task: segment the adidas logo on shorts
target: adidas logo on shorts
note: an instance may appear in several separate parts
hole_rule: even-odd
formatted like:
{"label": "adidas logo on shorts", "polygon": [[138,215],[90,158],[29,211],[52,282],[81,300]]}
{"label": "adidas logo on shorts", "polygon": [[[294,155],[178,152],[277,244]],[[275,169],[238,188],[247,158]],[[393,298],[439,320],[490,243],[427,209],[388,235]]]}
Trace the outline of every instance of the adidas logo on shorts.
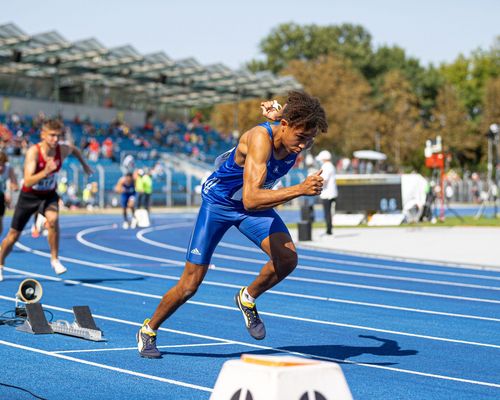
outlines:
{"label": "adidas logo on shorts", "polygon": [[197,255],[201,255],[200,251],[196,248],[192,249],[194,250],[191,250],[191,254]]}

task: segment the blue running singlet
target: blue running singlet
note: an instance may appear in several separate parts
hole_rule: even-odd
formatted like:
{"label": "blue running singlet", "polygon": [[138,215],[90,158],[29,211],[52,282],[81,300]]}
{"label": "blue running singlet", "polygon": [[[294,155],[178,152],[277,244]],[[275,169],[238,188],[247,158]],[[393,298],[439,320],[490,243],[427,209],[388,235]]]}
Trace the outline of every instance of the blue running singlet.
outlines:
{"label": "blue running singlet", "polygon": [[132,197],[136,198],[135,197],[136,192],[135,189],[135,185],[133,182],[130,184],[122,183],[122,189],[120,201],[121,205],[122,208],[126,208],[129,200]]}
{"label": "blue running singlet", "polygon": [[[202,187],[202,196],[203,200],[211,204],[216,204],[233,207],[240,209],[244,209],[242,199],[243,175],[243,168],[237,164],[234,159],[236,151],[235,147],[217,158],[225,161],[210,176],[205,182]],[[266,179],[262,187],[266,189],[272,189],[279,180],[281,178],[288,173],[295,163],[297,154],[289,154],[284,160],[275,160],[273,151],[267,163],[267,172]],[[272,141],[273,135],[271,125],[267,122],[258,125],[266,128]]]}
{"label": "blue running singlet", "polygon": [[[196,264],[208,265],[215,249],[225,233],[230,227],[234,226],[259,247],[264,239],[274,233],[283,232],[289,235],[288,229],[274,209],[262,211],[245,211],[242,200],[243,174],[244,168],[237,165],[234,159],[236,147],[219,156],[218,160],[222,162],[218,168],[210,176],[202,186],[202,203],[191,238],[186,257],[187,261]],[[270,189],[295,165],[297,154],[291,154],[282,160],[276,160],[272,153],[267,164],[267,173],[263,188]],[[267,122],[259,125],[267,129],[269,135],[272,141],[273,135],[271,125]]]}

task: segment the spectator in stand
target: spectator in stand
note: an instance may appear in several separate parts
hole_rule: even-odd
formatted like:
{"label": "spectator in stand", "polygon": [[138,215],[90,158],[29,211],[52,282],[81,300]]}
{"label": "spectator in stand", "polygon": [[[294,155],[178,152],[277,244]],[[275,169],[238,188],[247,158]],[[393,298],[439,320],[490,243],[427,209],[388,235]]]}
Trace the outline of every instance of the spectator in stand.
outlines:
{"label": "spectator in stand", "polygon": [[99,142],[94,138],[93,137],[90,141],[89,148],[89,154],[88,159],[91,161],[98,161],[99,157],[100,147]]}
{"label": "spectator in stand", "polygon": [[132,173],[135,169],[135,160],[133,155],[129,154],[127,154],[123,159],[122,163],[121,168],[123,174]]}
{"label": "spectator in stand", "polygon": [[114,144],[111,138],[107,137],[104,141],[102,145],[102,153],[105,158],[110,159],[115,162],[114,151]]}

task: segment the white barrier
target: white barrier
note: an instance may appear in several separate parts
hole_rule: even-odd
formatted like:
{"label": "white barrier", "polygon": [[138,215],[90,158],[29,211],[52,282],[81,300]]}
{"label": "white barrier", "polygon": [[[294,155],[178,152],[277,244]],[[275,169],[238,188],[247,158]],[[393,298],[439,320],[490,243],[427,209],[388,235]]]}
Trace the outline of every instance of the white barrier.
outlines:
{"label": "white barrier", "polygon": [[141,228],[146,228],[150,226],[150,220],[148,211],[145,209],[137,209],[135,212],[135,217],[137,221],[137,226]]}
{"label": "white barrier", "polygon": [[336,213],[333,218],[332,222],[334,226],[357,226],[361,224],[365,219],[365,214],[359,213],[361,214],[338,214]]}
{"label": "white barrier", "polygon": [[397,226],[402,224],[406,216],[402,213],[397,213],[395,214],[374,214],[369,220],[367,226]]}
{"label": "white barrier", "polygon": [[326,362],[288,356],[260,356],[242,355],[241,360],[231,360],[224,363],[213,390],[210,400],[352,400],[351,394],[341,369],[339,365],[331,362]]}

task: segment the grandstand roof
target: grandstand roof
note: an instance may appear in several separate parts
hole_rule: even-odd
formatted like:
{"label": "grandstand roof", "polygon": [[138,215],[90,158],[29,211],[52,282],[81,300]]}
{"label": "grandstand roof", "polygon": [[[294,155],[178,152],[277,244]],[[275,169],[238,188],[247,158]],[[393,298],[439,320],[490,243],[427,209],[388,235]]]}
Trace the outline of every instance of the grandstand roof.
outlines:
{"label": "grandstand roof", "polygon": [[123,88],[153,103],[159,103],[171,106],[204,106],[254,97],[267,98],[301,88],[300,84],[291,76],[276,76],[267,71],[255,73],[242,70],[233,70],[222,64],[203,65],[193,58],[173,60],[162,52],[143,55],[130,45],[112,48],[107,48],[94,38],[70,42],[57,32],[53,31],[34,35],[27,34],[13,23],[0,25],[0,73],[43,78],[54,78],[62,86],[75,86],[83,83],[98,86]]}

